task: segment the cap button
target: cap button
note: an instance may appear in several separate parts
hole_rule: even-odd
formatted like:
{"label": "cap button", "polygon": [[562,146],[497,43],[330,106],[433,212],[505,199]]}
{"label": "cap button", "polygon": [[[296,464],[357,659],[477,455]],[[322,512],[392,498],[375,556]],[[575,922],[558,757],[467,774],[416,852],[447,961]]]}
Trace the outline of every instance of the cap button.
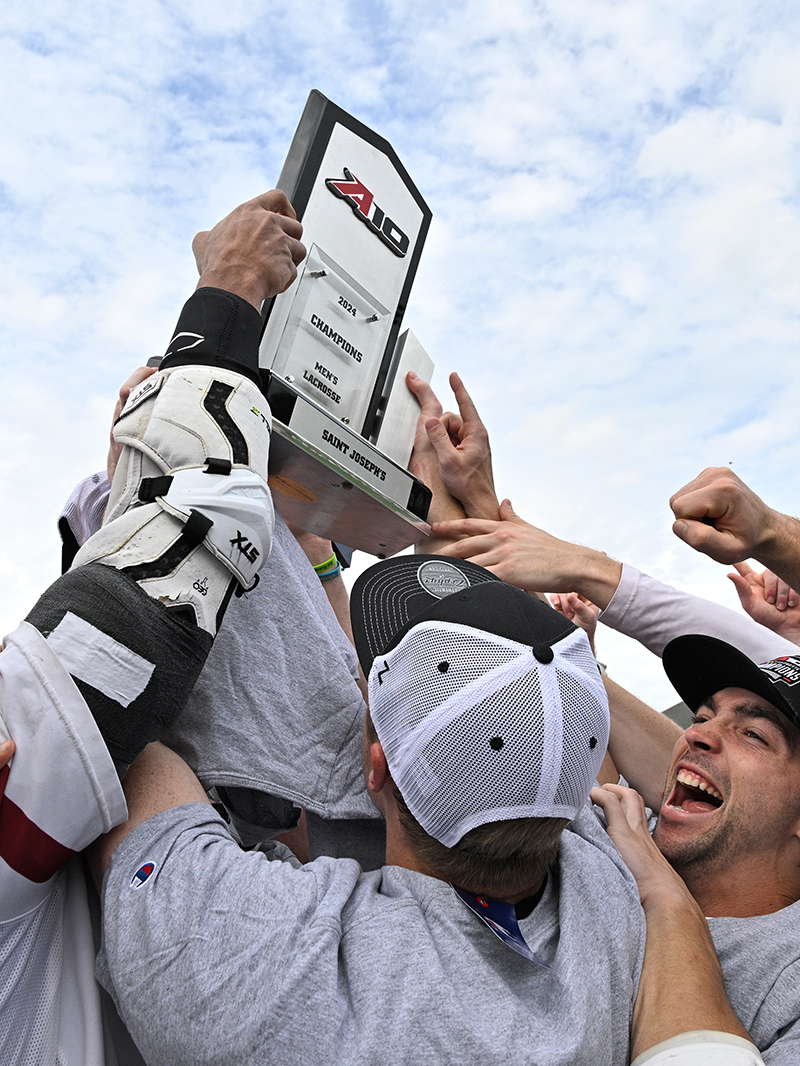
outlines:
{"label": "cap button", "polygon": [[532,645],[532,652],[537,661],[542,664],[547,664],[553,661],[554,657],[554,653],[552,647],[546,644]]}

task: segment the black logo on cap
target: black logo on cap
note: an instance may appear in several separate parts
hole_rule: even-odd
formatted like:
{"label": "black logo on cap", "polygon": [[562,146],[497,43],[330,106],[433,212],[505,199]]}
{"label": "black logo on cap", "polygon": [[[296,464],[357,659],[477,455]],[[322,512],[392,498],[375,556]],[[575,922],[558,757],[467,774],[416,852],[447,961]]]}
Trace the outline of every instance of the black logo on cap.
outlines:
{"label": "black logo on cap", "polygon": [[800,683],[800,659],[795,656],[786,656],[760,665],[761,671],[773,682],[779,681],[788,687]]}

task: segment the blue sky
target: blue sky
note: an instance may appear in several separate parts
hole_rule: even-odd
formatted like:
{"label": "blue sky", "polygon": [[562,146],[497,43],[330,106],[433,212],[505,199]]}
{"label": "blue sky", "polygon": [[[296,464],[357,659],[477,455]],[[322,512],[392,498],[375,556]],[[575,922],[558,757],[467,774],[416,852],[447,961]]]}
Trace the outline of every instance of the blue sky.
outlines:
{"label": "blue sky", "polygon": [[[450,370],[460,371],[492,430],[498,485],[519,513],[561,536],[591,544],[684,588],[736,605],[724,571],[672,538],[668,496],[706,466],[729,464],[775,506],[797,512],[800,306],[800,83],[800,28],[796,11],[780,3],[595,2],[525,3],[314,2],[68,3],[34,1],[7,9],[0,24],[3,148],[0,159],[4,416],[0,429],[2,631],[11,629],[58,570],[57,511],[78,477],[103,466],[108,419],[117,388],[135,366],[161,351],[195,277],[190,238],[243,200],[274,184],[309,90],[317,88],[390,140],[435,213],[406,320],[435,361],[440,391]],[[604,634],[599,649],[615,677],[661,706],[672,700],[654,659]]]}

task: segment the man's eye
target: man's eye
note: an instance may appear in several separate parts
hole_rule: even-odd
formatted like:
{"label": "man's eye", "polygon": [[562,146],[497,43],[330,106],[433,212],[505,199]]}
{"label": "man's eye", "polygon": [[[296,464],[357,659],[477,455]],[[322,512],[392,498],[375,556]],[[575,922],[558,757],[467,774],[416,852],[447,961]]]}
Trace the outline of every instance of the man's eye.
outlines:
{"label": "man's eye", "polygon": [[764,744],[768,743],[762,735],[751,729],[745,730],[745,735],[750,738],[754,739]]}
{"label": "man's eye", "polygon": [[696,724],[702,724],[708,721],[708,717],[698,714],[694,714],[691,720],[693,725]]}

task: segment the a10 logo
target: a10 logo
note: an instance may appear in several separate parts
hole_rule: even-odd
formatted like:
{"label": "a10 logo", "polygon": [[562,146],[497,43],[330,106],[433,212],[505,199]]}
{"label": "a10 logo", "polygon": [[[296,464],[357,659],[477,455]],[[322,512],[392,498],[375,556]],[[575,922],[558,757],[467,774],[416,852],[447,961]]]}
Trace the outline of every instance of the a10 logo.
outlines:
{"label": "a10 logo", "polygon": [[325,184],[333,194],[349,203],[357,217],[373,232],[399,257],[405,257],[411,240],[389,216],[375,203],[373,195],[360,180],[347,169],[343,168],[345,180],[326,179]]}

